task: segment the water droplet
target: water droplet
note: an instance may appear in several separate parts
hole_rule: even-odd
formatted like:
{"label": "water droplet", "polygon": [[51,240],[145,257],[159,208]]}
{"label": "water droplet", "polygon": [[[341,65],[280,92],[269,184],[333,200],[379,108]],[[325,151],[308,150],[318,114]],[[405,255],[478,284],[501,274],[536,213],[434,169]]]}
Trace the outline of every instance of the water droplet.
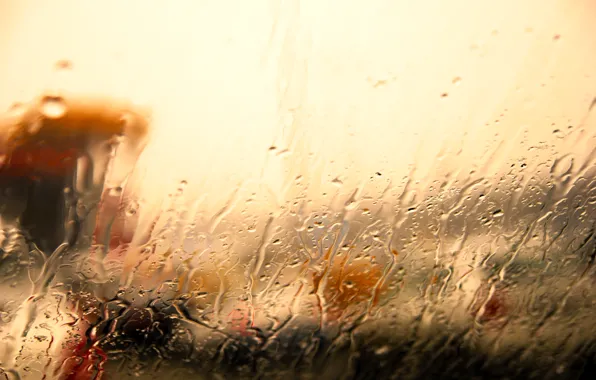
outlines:
{"label": "water droplet", "polygon": [[564,138],[565,136],[565,134],[559,129],[555,129],[554,128],[553,133],[557,138]]}
{"label": "water droplet", "polygon": [[138,203],[133,201],[128,207],[126,211],[127,216],[133,216],[136,214],[139,207],[139,205]]}
{"label": "water droplet", "polygon": [[447,92],[444,92],[441,94],[441,98],[445,98],[448,97],[448,93]]}
{"label": "water droplet", "polygon": [[573,169],[574,161],[573,157],[569,156],[562,156],[564,157],[557,158],[554,162],[551,168],[551,172],[554,176],[561,177]]}
{"label": "water droplet", "polygon": [[500,209],[496,210],[492,213],[493,217],[500,217],[504,215],[502,210]]}
{"label": "water droplet", "polygon": [[122,188],[118,186],[116,187],[114,187],[110,188],[108,194],[111,196],[120,196],[122,192]]}
{"label": "water droplet", "polygon": [[376,355],[383,355],[389,352],[390,350],[390,346],[386,345],[383,346],[378,348],[374,351]]}
{"label": "water droplet", "polygon": [[457,76],[452,79],[452,84],[457,85],[459,85],[461,82],[462,78],[458,76]]}
{"label": "water droplet", "polygon": [[374,88],[378,88],[382,87],[388,83],[388,80],[386,79],[378,79],[373,81],[373,86]]}
{"label": "water droplet", "polygon": [[45,96],[42,100],[41,107],[41,111],[44,116],[51,119],[58,119],[64,116],[67,110],[66,105],[62,97],[58,96]]}
{"label": "water droplet", "polygon": [[183,180],[183,181],[180,182],[177,189],[177,195],[179,196],[183,194],[185,189],[187,185],[187,182]]}
{"label": "water droplet", "polygon": [[120,122],[122,129],[121,133],[125,133],[129,134],[134,131],[135,121],[136,119],[134,115],[128,112],[124,112],[120,117]]}
{"label": "water droplet", "polygon": [[73,66],[72,62],[69,60],[65,59],[61,59],[56,62],[54,66],[56,70],[71,70]]}

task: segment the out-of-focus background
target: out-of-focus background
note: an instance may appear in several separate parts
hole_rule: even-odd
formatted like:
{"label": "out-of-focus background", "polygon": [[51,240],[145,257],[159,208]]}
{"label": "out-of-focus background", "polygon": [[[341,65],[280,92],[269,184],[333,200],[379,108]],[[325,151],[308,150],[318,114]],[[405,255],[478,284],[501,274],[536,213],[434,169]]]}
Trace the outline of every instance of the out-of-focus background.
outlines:
{"label": "out-of-focus background", "polygon": [[[150,141],[127,183],[107,183],[107,187],[125,187],[127,216],[138,218],[131,245],[140,245],[123,258],[109,256],[122,292],[134,288],[129,271],[148,279],[142,285],[155,291],[156,281],[173,281],[182,294],[197,273],[199,290],[213,282],[196,320],[211,322],[247,303],[253,323],[265,332],[258,349],[268,353],[270,340],[284,347],[284,327],[330,340],[329,346],[287,343],[289,372],[301,377],[308,368],[343,368],[324,372],[329,378],[383,376],[409,368],[411,376],[431,373],[412,355],[470,350],[472,359],[461,368],[476,368],[475,356],[487,355],[527,370],[523,375],[579,376],[596,351],[594,272],[596,185],[596,3],[590,0],[416,1],[374,0],[150,1],[0,0],[0,109],[43,92],[64,90],[128,99],[152,110]],[[255,358],[250,370],[268,378],[268,367]],[[364,371],[354,362],[368,354],[376,364]],[[430,338],[433,328],[442,329],[446,340]],[[356,353],[335,359],[334,350]],[[125,365],[114,373],[129,373]],[[369,338],[371,326],[379,337]]]}

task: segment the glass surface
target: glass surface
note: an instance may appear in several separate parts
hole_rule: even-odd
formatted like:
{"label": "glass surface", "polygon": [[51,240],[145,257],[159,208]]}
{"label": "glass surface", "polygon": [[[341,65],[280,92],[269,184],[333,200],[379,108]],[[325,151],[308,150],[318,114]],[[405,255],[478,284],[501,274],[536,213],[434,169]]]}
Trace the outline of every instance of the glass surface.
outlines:
{"label": "glass surface", "polygon": [[596,367],[596,139],[596,5],[592,0],[454,1],[429,0],[101,1],[0,1],[0,119],[0,379],[278,379],[590,378]]}

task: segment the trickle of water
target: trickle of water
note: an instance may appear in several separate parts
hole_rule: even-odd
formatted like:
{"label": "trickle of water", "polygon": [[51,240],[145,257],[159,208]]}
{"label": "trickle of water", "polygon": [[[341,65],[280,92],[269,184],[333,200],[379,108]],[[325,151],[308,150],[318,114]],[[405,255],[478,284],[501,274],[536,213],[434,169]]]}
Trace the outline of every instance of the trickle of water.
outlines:
{"label": "trickle of water", "polygon": [[345,210],[347,211],[351,211],[355,210],[358,206],[359,204],[357,201],[351,200],[348,202],[346,202],[345,206]]}
{"label": "trickle of water", "polygon": [[41,118],[37,117],[27,124],[27,131],[30,135],[34,135],[38,133],[42,127],[43,123]]}

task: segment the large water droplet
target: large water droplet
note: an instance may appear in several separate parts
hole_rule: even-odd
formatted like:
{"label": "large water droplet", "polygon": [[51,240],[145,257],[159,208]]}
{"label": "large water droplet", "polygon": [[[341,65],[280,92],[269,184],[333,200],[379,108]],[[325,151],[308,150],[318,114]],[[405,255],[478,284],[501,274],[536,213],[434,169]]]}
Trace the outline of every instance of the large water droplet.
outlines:
{"label": "large water droplet", "polygon": [[58,96],[46,96],[42,99],[41,110],[42,114],[48,118],[53,119],[58,119],[64,116],[67,110],[66,105],[62,97]]}

